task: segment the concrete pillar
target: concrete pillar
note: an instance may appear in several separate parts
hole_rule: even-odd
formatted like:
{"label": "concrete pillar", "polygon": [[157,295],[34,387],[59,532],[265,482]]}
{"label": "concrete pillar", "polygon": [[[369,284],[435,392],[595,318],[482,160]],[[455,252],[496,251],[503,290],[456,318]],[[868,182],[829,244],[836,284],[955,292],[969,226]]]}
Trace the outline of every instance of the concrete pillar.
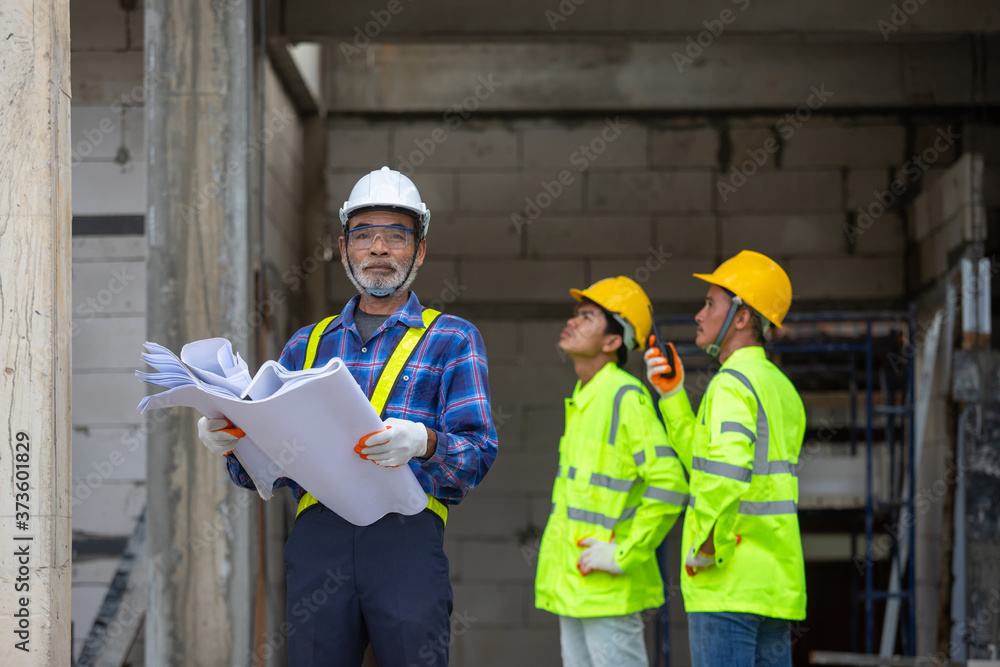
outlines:
{"label": "concrete pillar", "polygon": [[[252,319],[250,315],[248,189],[259,145],[250,134],[250,77],[252,33],[250,3],[189,0],[147,0],[145,14],[148,162],[148,338],[176,351],[192,340],[218,336],[229,338],[245,358],[252,358]],[[223,462],[200,444],[196,432],[197,413],[184,409],[148,417],[148,533],[151,597],[146,620],[146,664],[195,666],[246,665],[251,652],[257,504],[254,493],[234,487],[228,479]]]}
{"label": "concrete pillar", "polygon": [[71,268],[70,104],[69,0],[14,1],[5,5],[3,39],[0,49],[0,90],[6,91],[0,109],[0,256],[0,399],[5,444],[0,449],[0,551],[0,664],[31,666],[70,664],[71,454],[70,358]]}

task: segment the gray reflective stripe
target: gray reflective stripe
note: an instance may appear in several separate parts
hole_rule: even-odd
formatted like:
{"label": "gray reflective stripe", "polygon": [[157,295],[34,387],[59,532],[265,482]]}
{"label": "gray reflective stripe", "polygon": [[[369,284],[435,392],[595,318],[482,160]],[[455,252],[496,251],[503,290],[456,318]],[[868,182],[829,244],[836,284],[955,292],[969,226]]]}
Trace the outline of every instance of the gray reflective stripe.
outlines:
{"label": "gray reflective stripe", "polygon": [[749,483],[752,477],[753,471],[731,464],[719,461],[714,461],[700,457],[693,457],[692,462],[692,468],[706,473]]}
{"label": "gray reflective stripe", "polygon": [[756,427],[756,438],[753,468],[753,472],[757,474],[766,474],[765,470],[768,459],[769,447],[769,423],[761,401],[751,382],[745,375],[732,369],[723,369],[719,372],[730,374],[747,387],[753,395],[757,404]]}
{"label": "gray reflective stripe", "polygon": [[786,473],[797,477],[797,465],[788,461],[774,460],[776,461],[769,461],[767,465],[767,470],[765,474],[772,475]]}
{"label": "gray reflective stripe", "polygon": [[633,457],[637,466],[640,466],[644,464],[646,459],[645,451],[641,451],[634,454]]}
{"label": "gray reflective stripe", "polygon": [[589,511],[577,508],[569,507],[567,513],[569,519],[602,526],[608,529],[614,529],[617,523],[631,519],[636,515],[637,507],[629,507],[624,510],[620,518],[610,517],[601,513]]}
{"label": "gray reflective stripe", "polygon": [[738,422],[722,422],[721,427],[721,433],[733,432],[745,435],[753,443],[756,439],[755,434],[748,428]]}
{"label": "gray reflective stripe", "polygon": [[740,514],[759,516],[776,515],[795,514],[797,511],[796,502],[789,500],[782,501],[740,501],[738,510]]}
{"label": "gray reflective stripe", "polygon": [[696,498],[696,497],[692,495],[690,496],[689,496],[687,505],[689,508],[693,508],[695,504]]}
{"label": "gray reflective stripe", "polygon": [[603,487],[615,491],[627,492],[631,490],[634,480],[615,478],[603,474],[593,473],[590,480],[590,485]]}
{"label": "gray reflective stripe", "polygon": [[656,456],[660,458],[667,457],[679,458],[677,452],[672,447],[668,446],[656,446],[655,449]]}
{"label": "gray reflective stripe", "polygon": [[[788,461],[769,461],[769,422],[761,401],[751,382],[744,374],[732,369],[723,369],[719,372],[727,373],[736,378],[750,390],[757,402],[756,435],[753,469],[753,473],[757,475],[765,475],[787,473],[796,475],[796,465]],[[723,422],[722,427],[722,432],[727,432],[727,425],[743,427],[735,422]]]}
{"label": "gray reflective stripe", "polygon": [[568,473],[567,475],[568,479],[575,479],[576,475],[577,469],[576,467],[570,466],[568,469]]}
{"label": "gray reflective stripe", "polygon": [[552,502],[550,512],[550,514],[555,514],[556,504],[555,502]]}
{"label": "gray reflective stripe", "polygon": [[634,385],[625,385],[620,388],[616,394],[614,400],[611,423],[608,439],[608,444],[611,445],[615,444],[619,422],[619,414],[621,402],[625,394],[630,391],[635,391],[642,394],[642,389]]}
{"label": "gray reflective stripe", "polygon": [[556,478],[559,478],[561,475],[561,471],[562,469],[560,464],[557,468]]}
{"label": "gray reflective stripe", "polygon": [[688,503],[688,494],[681,493],[666,489],[651,486],[646,489],[642,496],[663,502],[672,504],[683,507]]}

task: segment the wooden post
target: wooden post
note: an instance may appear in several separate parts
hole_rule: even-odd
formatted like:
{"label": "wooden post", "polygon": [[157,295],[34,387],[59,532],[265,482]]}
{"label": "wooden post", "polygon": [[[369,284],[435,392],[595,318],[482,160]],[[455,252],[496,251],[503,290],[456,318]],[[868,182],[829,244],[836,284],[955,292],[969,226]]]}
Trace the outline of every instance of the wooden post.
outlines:
{"label": "wooden post", "polygon": [[0,604],[0,664],[27,667],[70,664],[71,504],[70,314],[71,310],[70,67],[69,0],[5,1],[0,44],[0,178],[0,416],[6,441],[0,449]]}

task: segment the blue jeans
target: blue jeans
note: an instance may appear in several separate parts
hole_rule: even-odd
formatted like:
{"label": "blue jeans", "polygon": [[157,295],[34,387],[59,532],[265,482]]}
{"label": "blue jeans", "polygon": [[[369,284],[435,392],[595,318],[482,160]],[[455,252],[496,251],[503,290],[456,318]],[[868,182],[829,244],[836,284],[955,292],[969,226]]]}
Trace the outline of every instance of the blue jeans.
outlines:
{"label": "blue jeans", "polygon": [[792,667],[790,621],[748,613],[730,612],[693,612],[688,614],[689,636],[693,667]]}

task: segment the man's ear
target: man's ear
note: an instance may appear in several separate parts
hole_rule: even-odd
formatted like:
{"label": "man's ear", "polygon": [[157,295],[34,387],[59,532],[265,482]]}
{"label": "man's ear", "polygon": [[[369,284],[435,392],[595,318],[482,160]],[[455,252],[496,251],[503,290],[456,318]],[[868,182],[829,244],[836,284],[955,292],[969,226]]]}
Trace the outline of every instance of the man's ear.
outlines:
{"label": "man's ear", "polygon": [[733,326],[738,330],[745,330],[752,329],[752,318],[753,316],[749,308],[745,307],[740,307],[734,317]]}
{"label": "man's ear", "polygon": [[623,337],[618,334],[606,334],[604,338],[604,342],[602,346],[602,352],[615,353],[623,343]]}
{"label": "man's ear", "polygon": [[338,238],[338,242],[341,259],[341,263],[346,267],[347,266],[346,245],[346,237],[342,235]]}

